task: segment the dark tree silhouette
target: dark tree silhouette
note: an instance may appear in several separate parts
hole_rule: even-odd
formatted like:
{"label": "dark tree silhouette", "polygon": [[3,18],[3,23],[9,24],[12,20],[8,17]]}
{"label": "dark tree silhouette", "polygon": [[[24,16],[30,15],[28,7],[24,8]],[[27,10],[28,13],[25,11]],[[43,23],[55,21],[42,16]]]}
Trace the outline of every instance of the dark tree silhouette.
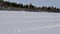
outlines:
{"label": "dark tree silhouette", "polygon": [[51,10],[51,7],[48,7],[47,10]]}
{"label": "dark tree silhouette", "polygon": [[35,6],[31,4],[30,3],[29,8],[35,8]]}
{"label": "dark tree silhouette", "polygon": [[23,6],[25,7],[23,8],[28,8],[28,4]]}
{"label": "dark tree silhouette", "polygon": [[17,4],[17,7],[23,8],[23,4]]}

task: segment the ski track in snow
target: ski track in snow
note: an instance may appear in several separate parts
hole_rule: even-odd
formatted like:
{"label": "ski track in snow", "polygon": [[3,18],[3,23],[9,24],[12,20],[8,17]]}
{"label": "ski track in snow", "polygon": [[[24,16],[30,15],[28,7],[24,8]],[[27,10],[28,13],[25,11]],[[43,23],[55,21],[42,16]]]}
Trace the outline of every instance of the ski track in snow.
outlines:
{"label": "ski track in snow", "polygon": [[48,26],[44,26],[38,27],[39,26],[35,27],[29,28],[22,30],[25,31],[31,31],[43,29],[53,28],[56,27],[60,27],[60,25],[46,25]]}
{"label": "ski track in snow", "polygon": [[30,31],[41,30],[42,28],[42,30],[50,28],[60,27],[60,25],[46,25],[48,26],[44,26],[38,27],[39,26],[30,28],[23,29],[11,30],[10,30],[4,33],[10,34],[8,33],[11,33],[22,32],[26,32]]}

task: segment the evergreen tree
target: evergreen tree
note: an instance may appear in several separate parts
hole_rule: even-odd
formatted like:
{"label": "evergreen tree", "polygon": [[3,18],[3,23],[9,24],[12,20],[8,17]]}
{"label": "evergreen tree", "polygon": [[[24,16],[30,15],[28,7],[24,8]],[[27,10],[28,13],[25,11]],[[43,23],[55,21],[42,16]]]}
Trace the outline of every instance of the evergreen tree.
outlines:
{"label": "evergreen tree", "polygon": [[29,8],[35,8],[35,5],[34,7],[31,3],[29,6]]}
{"label": "evergreen tree", "polygon": [[28,5],[24,5],[24,8],[28,8]]}

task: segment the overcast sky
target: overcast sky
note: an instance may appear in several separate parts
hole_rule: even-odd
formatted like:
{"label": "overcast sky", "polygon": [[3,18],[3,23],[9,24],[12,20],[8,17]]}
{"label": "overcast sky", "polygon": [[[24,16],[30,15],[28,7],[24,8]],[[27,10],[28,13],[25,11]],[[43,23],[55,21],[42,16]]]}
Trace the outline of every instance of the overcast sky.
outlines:
{"label": "overcast sky", "polygon": [[60,0],[7,0],[7,1],[20,3],[26,4],[30,4],[31,3],[36,6],[52,6],[60,8],[60,3],[59,5],[60,1]]}

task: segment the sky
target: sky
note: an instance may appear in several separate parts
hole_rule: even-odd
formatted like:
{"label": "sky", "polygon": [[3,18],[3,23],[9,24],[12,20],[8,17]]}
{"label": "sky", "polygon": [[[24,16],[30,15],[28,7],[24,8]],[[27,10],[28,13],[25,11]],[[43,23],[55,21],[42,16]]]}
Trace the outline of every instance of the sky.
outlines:
{"label": "sky", "polygon": [[26,4],[30,4],[31,3],[36,6],[54,6],[55,7],[60,8],[60,3],[59,5],[60,1],[60,0],[4,0],[7,1],[14,2]]}

